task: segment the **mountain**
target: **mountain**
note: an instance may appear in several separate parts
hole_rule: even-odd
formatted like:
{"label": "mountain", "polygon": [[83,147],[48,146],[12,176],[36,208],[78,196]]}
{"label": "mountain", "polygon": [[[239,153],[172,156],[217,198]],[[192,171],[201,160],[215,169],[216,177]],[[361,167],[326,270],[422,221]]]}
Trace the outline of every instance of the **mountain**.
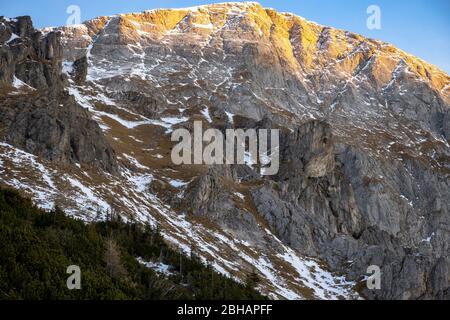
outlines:
{"label": "mountain", "polygon": [[[299,17],[247,2],[218,4],[182,9],[162,9],[97,18],[78,25],[34,30],[29,17],[0,18],[0,102],[0,183],[22,190],[44,209],[58,206],[89,223],[115,212],[126,220],[158,225],[165,240],[186,253],[194,251],[218,271],[239,281],[255,270],[261,277],[260,292],[273,298],[296,299],[450,299],[450,190],[449,186],[450,160],[450,78],[445,72],[384,42],[309,22]],[[174,165],[171,160],[171,132],[177,128],[191,129],[195,120],[203,121],[203,128],[280,128],[280,170],[275,176],[261,176],[256,165]],[[365,283],[368,266],[381,267],[381,290],[368,290]]]}

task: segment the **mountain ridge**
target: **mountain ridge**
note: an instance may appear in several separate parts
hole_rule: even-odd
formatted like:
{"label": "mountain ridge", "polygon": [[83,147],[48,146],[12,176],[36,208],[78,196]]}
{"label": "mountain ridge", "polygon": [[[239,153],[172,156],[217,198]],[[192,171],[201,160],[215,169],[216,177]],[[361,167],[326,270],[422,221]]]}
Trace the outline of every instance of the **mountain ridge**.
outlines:
{"label": "mountain ridge", "polygon": [[[108,157],[102,157],[106,145],[87,130],[86,138],[100,154],[93,157],[74,157],[65,166],[44,154],[33,154],[33,145],[42,146],[39,135],[23,134],[22,127],[1,123],[8,134],[1,144],[1,183],[27,191],[39,205],[49,208],[56,204],[88,221],[103,218],[109,212],[117,212],[126,219],[142,221],[159,226],[165,239],[187,252],[195,245],[203,261],[212,261],[215,269],[238,279],[255,268],[262,278],[260,290],[271,297],[292,299],[335,298],[404,299],[449,297],[450,261],[448,256],[449,164],[449,76],[431,66],[411,58],[391,46],[350,33],[310,24],[303,19],[264,9],[259,4],[213,4],[199,9],[162,10],[97,18],[78,26],[44,29],[39,38],[59,38],[62,52],[58,55],[45,54],[54,65],[61,66],[62,78],[58,98],[62,104],[54,104],[52,110],[72,103],[97,124],[108,146]],[[280,173],[273,177],[260,177],[253,165],[228,167],[176,166],[170,164],[170,133],[177,128],[190,128],[193,120],[201,120],[206,128],[281,128]],[[1,87],[11,108],[0,108],[3,116],[12,110],[20,114],[19,104],[31,105],[25,98],[30,94],[45,95],[41,88],[30,89],[37,75],[24,76],[20,61],[5,61],[11,71]],[[368,265],[382,266],[382,291],[371,291],[363,286]],[[34,32],[2,45],[1,52],[11,55],[18,46],[30,50],[27,42]],[[1,39],[10,39],[18,23],[2,19]],[[35,126],[36,133],[48,131],[39,120]],[[105,169],[110,161],[115,164],[113,173]],[[11,137],[25,138],[25,147]],[[81,130],[69,122],[64,128]]]}
{"label": "mountain ridge", "polygon": [[[212,16],[222,14],[224,9],[233,9],[234,7],[252,12],[255,11],[255,18],[262,22],[258,24],[265,37],[269,36],[270,31],[266,30],[268,26],[263,19],[269,17],[272,23],[270,27],[281,28],[286,27],[286,23],[291,24],[297,23],[302,27],[302,22],[310,28],[315,27],[321,29],[321,32],[331,30],[340,34],[344,33],[357,39],[363,39],[392,49],[401,53],[406,57],[412,58],[411,64],[434,71],[441,73],[446,73],[438,67],[429,63],[422,59],[396,47],[390,43],[365,37],[361,35],[344,30],[325,26],[314,22],[309,21],[302,17],[288,12],[278,12],[272,8],[264,8],[257,2],[225,2],[216,4],[182,8],[166,9],[162,8],[147,10],[140,12],[118,14],[110,16],[102,16],[88,20],[79,25],[71,26],[67,29],[85,26],[89,29],[92,25],[93,29],[88,31],[95,34],[95,29],[100,32],[101,25],[111,18],[118,18],[123,19],[124,26],[133,30],[138,30],[144,26],[138,26],[135,22],[140,20],[145,24],[150,24],[147,20],[158,23],[153,23],[155,29],[162,29],[166,32],[173,31],[184,19],[189,18],[195,13],[200,13],[198,19],[200,20],[209,18],[209,22],[213,22],[212,26],[213,29],[223,25],[225,21],[212,19]],[[211,27],[209,24],[198,24],[191,21],[192,27],[202,28]],[[41,29],[45,32],[52,30],[65,29],[66,27],[51,27]],[[169,23],[158,20],[160,14],[170,21],[174,18],[173,22]],[[284,21],[276,19],[282,17],[286,19]],[[419,71],[420,76],[425,76],[425,74]],[[297,21],[289,21],[291,19]],[[308,34],[304,37],[308,38]],[[287,30],[280,30],[284,32]],[[421,64],[425,66],[418,66]]]}

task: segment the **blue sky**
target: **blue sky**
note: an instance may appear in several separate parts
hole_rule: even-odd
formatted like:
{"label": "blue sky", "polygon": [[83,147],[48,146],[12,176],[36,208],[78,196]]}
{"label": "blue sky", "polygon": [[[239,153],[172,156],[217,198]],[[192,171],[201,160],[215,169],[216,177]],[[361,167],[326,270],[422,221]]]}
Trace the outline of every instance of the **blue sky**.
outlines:
{"label": "blue sky", "polygon": [[[293,12],[305,18],[322,24],[355,32],[370,37],[386,41],[431,63],[450,73],[450,0],[287,0],[283,1],[261,0],[261,4],[266,7],[271,7],[281,11]],[[216,1],[200,0],[111,0],[105,1],[93,0],[0,0],[0,15],[11,17],[22,15],[31,15],[36,27],[64,25],[68,17],[66,10],[69,5],[78,5],[81,10],[81,19],[85,20],[98,16],[129,12],[137,12],[154,8],[185,7],[216,2],[225,2],[221,0]],[[366,26],[367,15],[366,11],[369,5],[378,5],[381,10],[381,30],[369,30]]]}

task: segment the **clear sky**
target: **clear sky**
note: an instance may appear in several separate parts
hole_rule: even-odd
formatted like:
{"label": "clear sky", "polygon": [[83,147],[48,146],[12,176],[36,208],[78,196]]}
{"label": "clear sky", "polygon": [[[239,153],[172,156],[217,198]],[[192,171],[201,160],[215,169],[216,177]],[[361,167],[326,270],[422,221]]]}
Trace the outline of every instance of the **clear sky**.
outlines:
{"label": "clear sky", "polygon": [[[282,0],[262,0],[258,2],[265,7],[275,8],[279,11],[291,12],[321,24],[351,31],[370,37],[386,41],[433,64],[450,73],[450,0]],[[66,11],[69,5],[79,5],[82,21],[99,16],[119,13],[134,12],[155,8],[185,7],[223,1],[195,0],[89,0],[0,0],[0,15],[11,17],[22,15],[32,15],[35,27],[56,26],[64,25],[69,15]],[[378,5],[381,10],[381,30],[368,30],[366,23],[368,16],[366,10],[371,5]]]}

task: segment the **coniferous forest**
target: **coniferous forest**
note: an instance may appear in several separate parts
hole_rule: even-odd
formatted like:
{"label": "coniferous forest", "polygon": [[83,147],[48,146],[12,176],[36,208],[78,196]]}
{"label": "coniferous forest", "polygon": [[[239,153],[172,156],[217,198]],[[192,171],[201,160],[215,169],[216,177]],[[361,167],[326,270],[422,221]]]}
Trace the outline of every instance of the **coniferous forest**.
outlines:
{"label": "coniferous forest", "polygon": [[[34,206],[30,200],[20,195],[17,191],[9,189],[0,189],[0,299],[202,299],[265,299],[254,289],[259,280],[251,273],[246,284],[240,284],[214,271],[211,267],[204,264],[193,254],[189,257],[181,254],[167,245],[157,230],[135,223],[125,223],[118,218],[100,222],[86,223],[68,216],[59,207],[47,212]],[[66,273],[69,265],[76,265],[80,267],[81,275],[81,289],[69,290],[66,282],[70,274]],[[145,261],[157,261],[171,267],[171,273],[164,275],[136,261],[139,256]]]}

